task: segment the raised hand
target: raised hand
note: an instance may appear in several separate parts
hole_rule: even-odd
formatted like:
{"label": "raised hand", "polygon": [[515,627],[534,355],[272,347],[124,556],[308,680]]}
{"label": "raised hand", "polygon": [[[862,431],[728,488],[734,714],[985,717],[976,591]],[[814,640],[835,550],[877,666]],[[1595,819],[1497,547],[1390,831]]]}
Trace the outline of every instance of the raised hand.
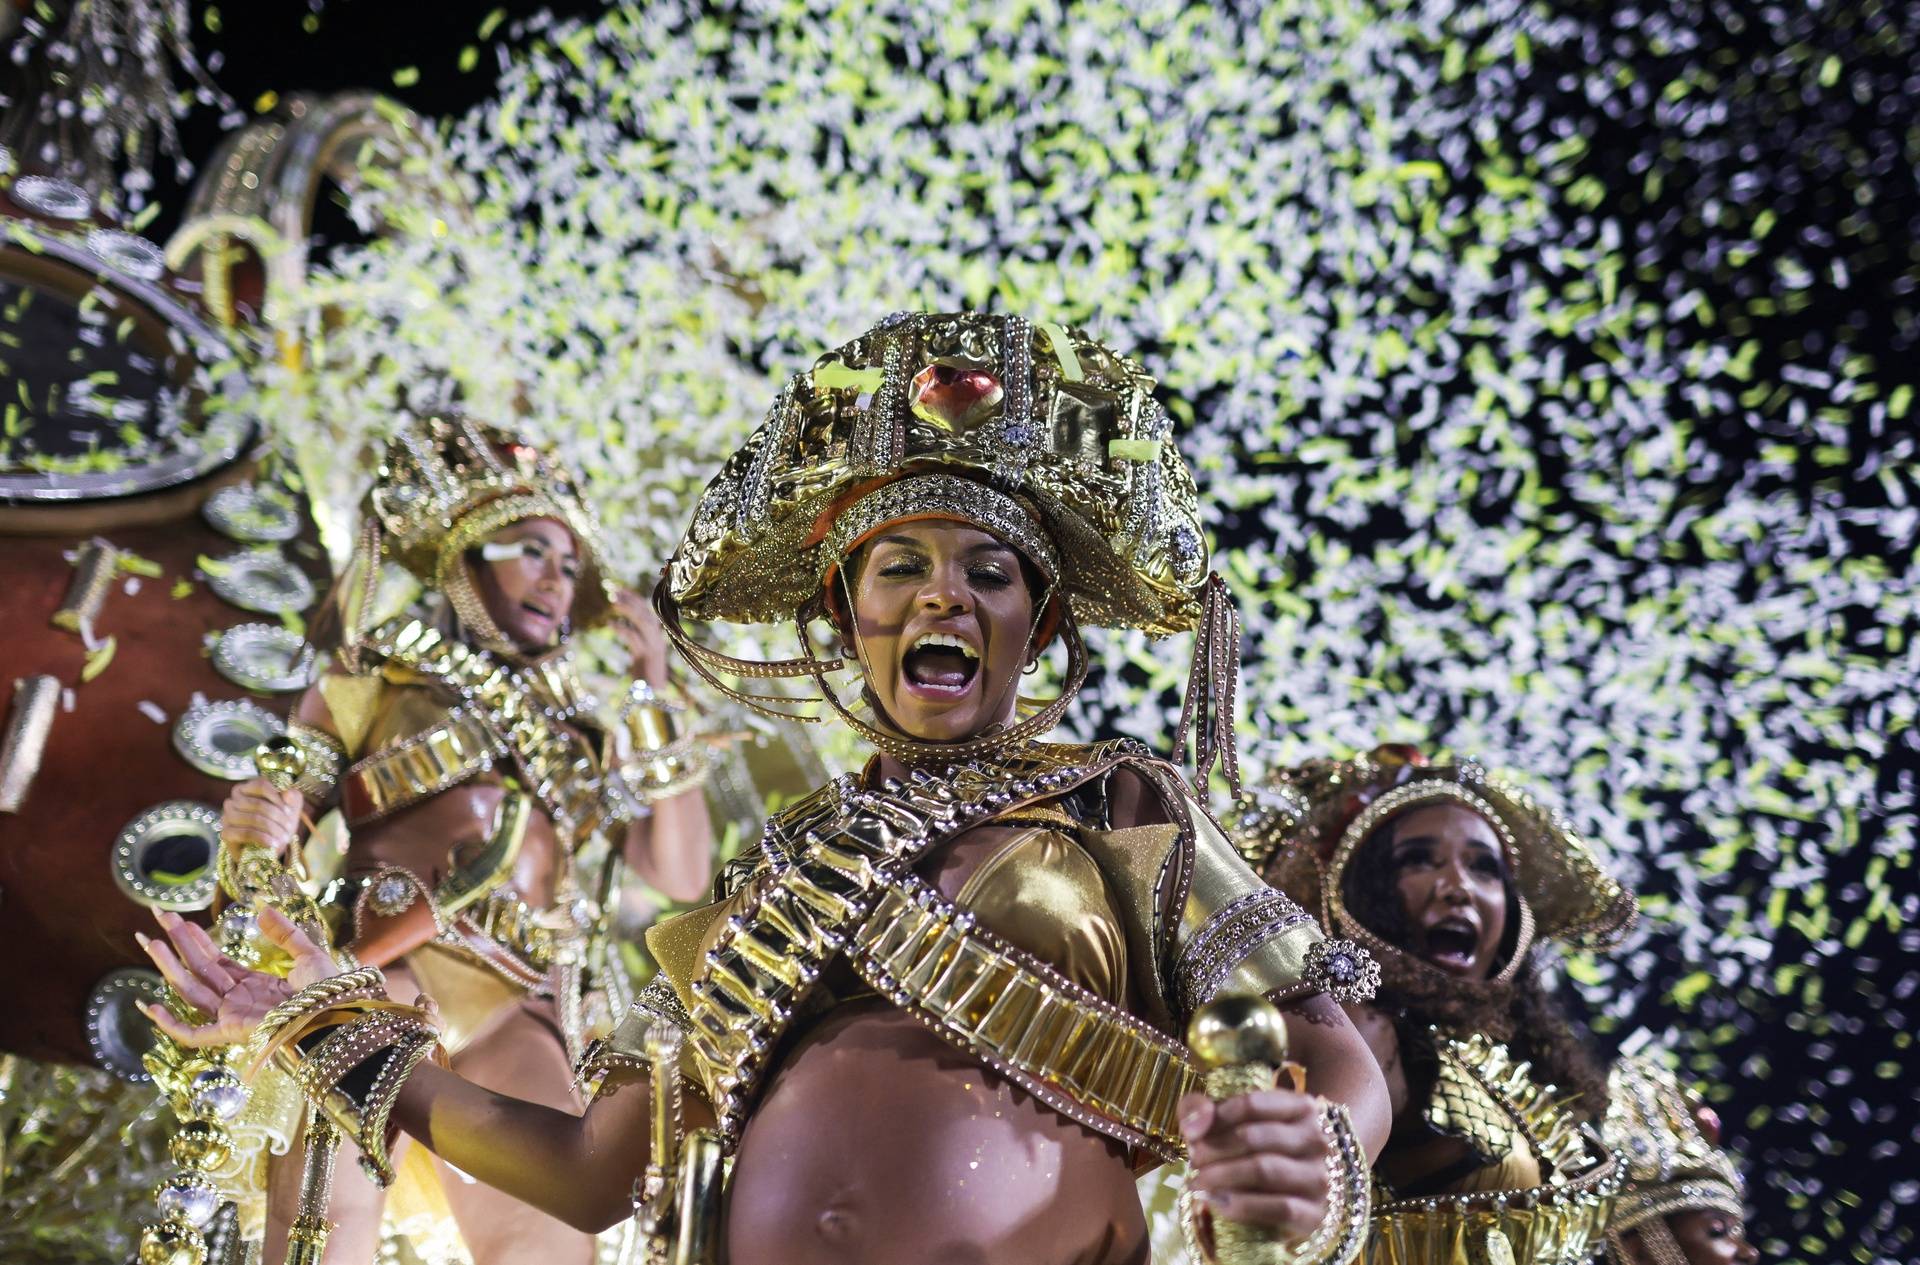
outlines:
{"label": "raised hand", "polygon": [[1276,1089],[1215,1101],[1193,1094],[1181,1102],[1181,1128],[1189,1143],[1190,1188],[1199,1192],[1216,1215],[1238,1222],[1268,1226],[1298,1241],[1307,1239],[1326,1218],[1331,1194],[1328,1170],[1329,1146],[1320,1122],[1320,1099],[1305,1093]]}
{"label": "raised hand", "polygon": [[667,659],[666,637],[649,602],[637,593],[623,587],[614,596],[611,626],[631,655],[630,671],[635,679],[644,680],[657,688],[666,684]]}
{"label": "raised hand", "polygon": [[327,952],[278,911],[267,907],[258,914],[259,931],[292,958],[292,969],[285,978],[241,966],[220,952],[204,929],[168,911],[155,911],[167,938],[160,940],[137,937],[158,970],[185,1002],[207,1018],[194,1024],[159,1006],[140,1004],[140,1009],[161,1031],[185,1047],[202,1048],[246,1043],[267,1012],[305,986],[338,973],[338,968]]}
{"label": "raised hand", "polygon": [[237,785],[222,806],[221,837],[224,845],[231,848],[254,845],[268,848],[276,858],[283,857],[296,839],[303,806],[302,794],[294,789],[279,790],[263,778],[252,778]]}

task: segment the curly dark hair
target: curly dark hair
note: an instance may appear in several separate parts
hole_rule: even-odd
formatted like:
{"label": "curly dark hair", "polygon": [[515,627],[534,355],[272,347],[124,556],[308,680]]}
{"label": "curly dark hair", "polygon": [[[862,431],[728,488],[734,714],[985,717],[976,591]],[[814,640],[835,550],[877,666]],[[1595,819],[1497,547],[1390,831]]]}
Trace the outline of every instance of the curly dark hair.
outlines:
{"label": "curly dark hair", "polygon": [[[1482,1032],[1507,1044],[1514,1057],[1531,1062],[1543,1077],[1563,1092],[1577,1095],[1576,1109],[1593,1120],[1604,1114],[1607,1098],[1605,1073],[1587,1038],[1544,985],[1545,952],[1536,946],[1511,981],[1488,981],[1467,989],[1421,972],[1394,971],[1392,962],[1383,963],[1383,982],[1371,1005],[1392,1020],[1414,1099],[1424,1104],[1438,1066],[1430,1025],[1465,1033]],[[1383,823],[1355,851],[1342,879],[1341,899],[1358,922],[1392,945],[1405,946],[1412,940],[1396,887],[1390,851],[1392,836],[1391,821]],[[1517,946],[1519,893],[1504,870],[1502,878],[1509,915],[1498,961],[1509,961]]]}

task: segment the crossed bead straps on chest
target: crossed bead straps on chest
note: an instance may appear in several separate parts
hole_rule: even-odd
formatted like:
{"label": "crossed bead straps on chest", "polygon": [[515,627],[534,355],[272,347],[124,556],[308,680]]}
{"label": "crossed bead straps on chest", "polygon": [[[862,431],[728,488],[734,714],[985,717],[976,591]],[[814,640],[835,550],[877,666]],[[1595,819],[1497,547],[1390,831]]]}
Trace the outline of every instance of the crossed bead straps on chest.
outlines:
{"label": "crossed bead straps on chest", "polygon": [[611,818],[622,818],[621,805],[606,793],[604,771],[591,745],[567,723],[593,709],[565,655],[516,668],[442,635],[416,620],[397,620],[367,635],[362,649],[408,670],[437,680],[460,695],[463,703],[448,723],[390,753],[377,753],[355,771],[376,805],[399,805],[450,785],[505,754],[570,846],[578,843]]}
{"label": "crossed bead straps on chest", "polygon": [[1022,805],[1062,794],[1112,769],[1129,754],[1114,746],[1090,761],[1065,766],[1038,758],[934,775],[921,771],[873,791],[841,778],[770,821],[755,874],[758,901],[729,919],[691,986],[691,1044],[712,1097],[720,1131],[729,1148],[737,1141],[772,1052],[832,956],[842,952],[862,980],[948,1041],[981,1059],[1065,1115],[1111,1136],[1171,1158],[1182,1152],[1174,1105],[1197,1081],[1184,1047],[985,930],[911,871],[933,846]]}

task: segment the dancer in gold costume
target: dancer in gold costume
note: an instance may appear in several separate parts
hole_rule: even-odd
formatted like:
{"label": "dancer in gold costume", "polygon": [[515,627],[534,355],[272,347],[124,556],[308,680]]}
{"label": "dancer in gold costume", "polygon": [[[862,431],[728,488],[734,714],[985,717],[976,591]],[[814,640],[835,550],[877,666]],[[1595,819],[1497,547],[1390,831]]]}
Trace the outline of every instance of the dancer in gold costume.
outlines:
{"label": "dancer in gold costume", "polygon": [[1732,1157],[1719,1146],[1719,1122],[1712,1110],[1689,1095],[1665,1066],[1648,1054],[1618,1059],[1609,1076],[1610,1101],[1603,1134],[1626,1158],[1627,1181],[1608,1227],[1606,1245],[1609,1265],[1753,1265],[1760,1255],[1745,1237],[1744,1184]]}
{"label": "dancer in gold costume", "polygon": [[[722,872],[716,903],[655,926],[647,940],[662,969],[621,1028],[581,1066],[597,1095],[583,1117],[517,1100],[423,1061],[416,1046],[425,1016],[394,1011],[370,975],[344,974],[280,918],[264,921],[298,956],[290,984],[243,971],[178,921],[155,956],[195,1016],[157,1021],[183,1043],[245,1042],[284,1062],[378,1164],[390,1120],[464,1171],[589,1229],[640,1213],[649,1232],[678,1234],[685,1260],[1134,1262],[1149,1250],[1134,1174],[1190,1155],[1207,1215],[1286,1243],[1263,1260],[1349,1261],[1364,1239],[1368,1153],[1385,1139],[1386,1095],[1367,1047],[1328,994],[1351,998],[1365,956],[1323,937],[1308,915],[1249,871],[1175,769],[1131,743],[1040,743],[1086,676],[1083,623],[1170,633],[1204,623],[1198,682],[1217,704],[1232,666],[1219,592],[1209,588],[1192,482],[1140,367],[1072,328],[971,314],[893,317],[790,380],[764,424],[710,485],[655,597],[671,637],[711,680],[808,676],[879,753],[865,766],[775,815],[760,844]],[[1307,1086],[1207,1099],[1180,1033],[1196,1007],[1236,993],[1275,998]],[[800,623],[803,655],[778,663],[732,659],[695,640],[685,619]],[[1021,674],[1051,644],[1065,650],[1067,688],[1023,717]],[[862,713],[839,705],[831,677],[857,673]],[[820,659],[807,624],[828,623],[842,654]],[[793,700],[741,692],[775,711]],[[703,1127],[681,1136],[680,1108]]]}
{"label": "dancer in gold costume", "polygon": [[[463,1077],[564,1111],[582,1108],[570,1071],[589,1037],[604,1035],[632,995],[610,953],[610,869],[581,874],[579,852],[598,834],[646,881],[675,899],[699,899],[711,877],[711,838],[701,793],[702,748],[669,732],[664,638],[645,600],[610,585],[591,518],[565,470],[533,446],[455,415],[406,424],[390,448],[366,507],[359,545],[330,617],[336,662],[300,702],[289,730],[305,753],[305,777],[289,791],[255,779],[236,788],[222,814],[225,845],[283,850],[295,839],[302,815],[339,807],[350,833],[342,880],[331,889],[341,946],[356,962],[384,968],[391,996],[431,995],[437,1005],[441,1045]],[[437,1185],[478,1265],[524,1260],[537,1251],[550,1265],[591,1260],[592,1239],[441,1165]],[[602,717],[574,667],[574,632],[610,620],[630,653],[635,683],[618,718]],[[344,1169],[338,1179],[329,1262],[372,1261],[382,1212],[379,1187]],[[299,1163],[276,1163],[266,1254],[279,1261]],[[397,1208],[402,1231],[446,1233],[431,1180]]]}
{"label": "dancer in gold costume", "polygon": [[1378,1058],[1391,1092],[1394,1120],[1389,1144],[1377,1164],[1369,1261],[1387,1265],[1578,1262],[1598,1251],[1621,1174],[1594,1127],[1607,1106],[1604,1080],[1543,990],[1533,949],[1548,940],[1581,945],[1610,944],[1635,917],[1635,901],[1606,875],[1568,823],[1477,764],[1430,765],[1408,748],[1384,747],[1348,762],[1318,761],[1279,774],[1258,796],[1239,833],[1243,849],[1275,885],[1318,912],[1330,933],[1351,936],[1371,951],[1383,975],[1378,997],[1349,1009]]}

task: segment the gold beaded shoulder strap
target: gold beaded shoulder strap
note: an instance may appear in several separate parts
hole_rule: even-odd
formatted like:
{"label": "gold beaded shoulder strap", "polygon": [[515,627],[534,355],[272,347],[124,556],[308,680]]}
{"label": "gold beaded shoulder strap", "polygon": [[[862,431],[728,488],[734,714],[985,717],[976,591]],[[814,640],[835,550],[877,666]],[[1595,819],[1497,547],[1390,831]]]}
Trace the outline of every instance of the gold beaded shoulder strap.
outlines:
{"label": "gold beaded shoulder strap", "polygon": [[[445,733],[455,739],[471,730],[447,759],[469,774],[503,752],[510,757],[526,786],[552,818],[563,836],[578,842],[619,812],[618,804],[606,794],[598,758],[584,738],[560,722],[591,710],[592,704],[564,656],[517,667],[444,636],[418,620],[400,619],[381,626],[365,636],[360,651],[438,681],[461,696],[462,705]],[[370,784],[363,770],[356,767],[357,782]],[[409,747],[422,758],[431,753],[423,747]],[[446,768],[435,776],[448,786]]]}
{"label": "gold beaded shoulder strap", "polygon": [[936,844],[1007,812],[1066,793],[1130,761],[1149,758],[1138,744],[1121,742],[1091,748],[1033,745],[987,766],[965,766],[942,777],[919,770],[871,791],[845,776],[770,821],[762,843],[758,900],[749,912],[730,918],[689,987],[690,1046],[728,1147],[737,1141],[771,1053],[830,958],[842,951],[865,980],[948,1040],[985,1061],[1074,1119],[1127,1142],[1175,1157],[1180,1147],[1173,1107],[1194,1077],[1183,1047],[987,933],[911,872],[912,865]]}
{"label": "gold beaded shoulder strap", "polygon": [[975,1056],[1065,1116],[1127,1144],[1147,1148],[1166,1161],[1179,1161],[1186,1151],[1177,1123],[1178,1100],[1199,1088],[1198,1073],[1185,1046],[1069,980],[1039,960],[994,936],[915,874],[881,872],[879,900],[849,939],[849,959],[864,981],[944,1039]]}

